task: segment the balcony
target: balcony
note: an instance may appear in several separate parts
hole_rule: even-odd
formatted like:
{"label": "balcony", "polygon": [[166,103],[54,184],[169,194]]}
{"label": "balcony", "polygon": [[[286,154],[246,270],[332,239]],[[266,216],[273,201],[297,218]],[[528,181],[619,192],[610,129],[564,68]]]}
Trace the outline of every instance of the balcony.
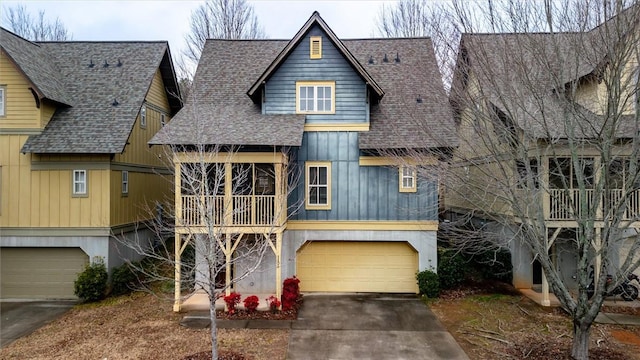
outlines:
{"label": "balcony", "polygon": [[176,222],[180,227],[202,227],[207,226],[226,227],[230,226],[237,227],[275,227],[284,225],[280,223],[281,216],[280,212],[284,211],[285,206],[276,206],[276,195],[235,195],[231,196],[230,206],[225,206],[225,195],[213,196],[181,195],[181,211],[177,212],[179,216]]}
{"label": "balcony", "polygon": [[[576,219],[574,209],[589,209],[593,207],[595,198],[595,190],[587,188],[584,199],[581,199],[579,190],[575,189],[550,189],[548,195],[546,195],[546,201],[549,205],[546,219],[554,221],[571,221]],[[628,196],[626,207],[622,216],[622,220],[629,221],[636,221],[640,215],[640,189],[632,191]],[[625,190],[619,189],[607,191],[610,204],[618,204],[623,198]],[[603,220],[603,214],[607,213],[601,210],[597,212],[596,220]],[[599,203],[601,208],[605,202],[601,201]],[[586,204],[581,203],[586,201]]]}

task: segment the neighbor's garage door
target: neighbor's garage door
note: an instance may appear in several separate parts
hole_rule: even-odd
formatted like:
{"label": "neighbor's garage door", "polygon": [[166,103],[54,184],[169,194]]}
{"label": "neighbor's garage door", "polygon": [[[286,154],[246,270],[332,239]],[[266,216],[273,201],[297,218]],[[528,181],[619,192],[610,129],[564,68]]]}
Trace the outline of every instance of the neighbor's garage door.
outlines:
{"label": "neighbor's garage door", "polygon": [[398,293],[416,293],[418,289],[415,276],[418,269],[418,254],[410,245],[404,242],[353,242],[331,241],[312,241],[305,244],[297,253],[297,276],[300,280],[301,291],[318,292],[375,292]]}
{"label": "neighbor's garage door", "polygon": [[0,298],[74,298],[73,284],[78,273],[82,271],[85,264],[89,262],[89,257],[79,248],[0,248]]}

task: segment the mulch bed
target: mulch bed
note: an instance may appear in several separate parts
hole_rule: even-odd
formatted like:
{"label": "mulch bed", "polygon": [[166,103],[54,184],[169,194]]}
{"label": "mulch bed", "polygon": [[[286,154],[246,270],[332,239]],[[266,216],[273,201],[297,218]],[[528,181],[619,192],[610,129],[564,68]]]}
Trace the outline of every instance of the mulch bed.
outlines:
{"label": "mulch bed", "polygon": [[[237,310],[233,314],[222,310],[216,310],[216,319],[235,320],[296,320],[298,315],[298,311],[301,306],[304,298],[300,295],[293,308],[285,311],[281,310],[276,312],[266,311],[259,311],[249,312],[245,310]],[[244,354],[231,351],[221,351],[218,355],[218,360],[250,360],[251,358],[246,357]],[[211,352],[207,351],[189,355],[180,360],[212,360]]]}

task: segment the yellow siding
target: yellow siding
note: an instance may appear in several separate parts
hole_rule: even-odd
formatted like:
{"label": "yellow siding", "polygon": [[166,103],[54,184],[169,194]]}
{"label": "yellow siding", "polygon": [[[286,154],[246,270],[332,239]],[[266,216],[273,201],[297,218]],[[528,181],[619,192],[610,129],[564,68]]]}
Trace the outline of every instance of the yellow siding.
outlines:
{"label": "yellow siding", "polygon": [[73,197],[71,193],[71,174],[73,169],[83,169],[81,156],[74,158],[66,155],[67,161],[72,161],[78,165],[69,165],[68,168],[51,170],[31,170],[32,154],[20,154],[21,148],[28,136],[24,135],[1,135],[0,140],[0,165],[2,169],[0,227],[104,227],[109,226],[108,211],[109,207],[108,198],[109,181],[108,170],[88,170],[88,197]]}
{"label": "yellow siding", "polygon": [[4,52],[0,51],[0,85],[6,87],[6,99],[5,116],[0,118],[0,129],[39,129],[41,125],[40,120],[40,111],[36,106],[35,100],[29,88],[32,86],[26,78],[6,55]]}
{"label": "yellow siding", "polygon": [[[122,196],[121,185],[121,170],[112,170],[110,175],[111,179],[110,199],[112,204],[110,216],[112,226],[128,224],[137,221],[150,218],[149,208],[155,211],[155,202],[164,202],[168,199],[172,186],[173,176],[162,176],[151,170],[149,166],[164,169],[171,168],[171,158],[164,147],[158,146],[148,147],[148,141],[161,129],[161,114],[165,113],[165,122],[169,122],[170,108],[163,81],[159,70],[157,70],[145,99],[146,103],[147,124],[144,128],[140,126],[140,117],[138,116],[130,134],[128,143],[123,153],[115,155],[113,163],[121,168],[129,168],[129,192],[128,196]],[[147,171],[141,171],[137,166],[144,166]]]}
{"label": "yellow siding", "polygon": [[155,202],[159,201],[163,203],[173,203],[171,192],[173,176],[169,175],[162,176],[154,173],[149,173],[137,172],[129,170],[129,191],[126,196],[122,194],[121,171],[111,170],[111,222],[112,226],[122,225],[142,220],[149,219],[155,216]]}
{"label": "yellow siding", "polygon": [[43,103],[41,106],[41,127],[44,129],[49,122],[53,116],[56,110],[56,107],[48,103]]}

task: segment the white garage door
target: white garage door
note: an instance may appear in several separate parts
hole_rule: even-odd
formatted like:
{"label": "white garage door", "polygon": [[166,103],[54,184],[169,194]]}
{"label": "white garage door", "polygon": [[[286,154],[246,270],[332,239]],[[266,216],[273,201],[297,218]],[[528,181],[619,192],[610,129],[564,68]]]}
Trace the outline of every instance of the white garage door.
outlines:
{"label": "white garage door", "polygon": [[301,291],[316,292],[371,292],[394,293],[417,293],[416,273],[418,269],[418,253],[407,242],[369,242],[339,241],[310,241],[298,250],[296,259],[297,269],[296,275],[300,280]]}
{"label": "white garage door", "polygon": [[79,272],[83,270],[85,264],[89,262],[89,257],[79,248],[0,248],[0,298],[32,298],[43,299],[74,298],[73,284]]}

